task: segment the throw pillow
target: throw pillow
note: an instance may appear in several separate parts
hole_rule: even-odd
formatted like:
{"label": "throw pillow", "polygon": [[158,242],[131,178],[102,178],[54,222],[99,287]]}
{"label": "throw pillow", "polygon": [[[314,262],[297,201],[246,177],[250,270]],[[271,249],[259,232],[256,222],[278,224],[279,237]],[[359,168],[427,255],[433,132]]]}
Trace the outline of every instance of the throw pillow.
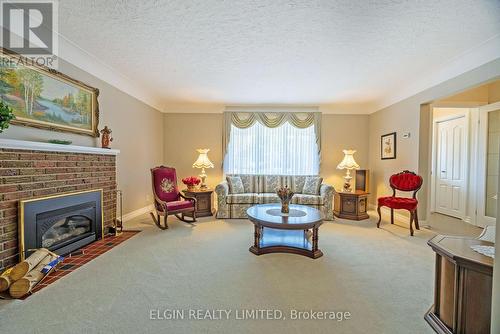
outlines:
{"label": "throw pillow", "polygon": [[226,177],[228,184],[229,188],[229,192],[232,194],[237,194],[244,193],[244,187],[241,178],[238,176],[228,176]]}
{"label": "throw pillow", "polygon": [[305,181],[302,193],[304,194],[319,195],[320,193],[320,189],[322,182],[323,178],[319,177],[307,177]]}

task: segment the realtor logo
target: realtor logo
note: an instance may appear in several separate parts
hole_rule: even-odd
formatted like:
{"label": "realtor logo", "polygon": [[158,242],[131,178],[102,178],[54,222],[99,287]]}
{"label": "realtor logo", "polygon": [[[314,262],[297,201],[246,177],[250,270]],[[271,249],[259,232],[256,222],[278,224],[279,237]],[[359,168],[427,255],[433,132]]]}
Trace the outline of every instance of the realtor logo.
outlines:
{"label": "realtor logo", "polygon": [[2,45],[3,47],[28,58],[40,65],[52,66],[48,58],[54,58],[57,53],[57,2],[53,0],[32,1],[26,0],[3,0],[1,3]]}

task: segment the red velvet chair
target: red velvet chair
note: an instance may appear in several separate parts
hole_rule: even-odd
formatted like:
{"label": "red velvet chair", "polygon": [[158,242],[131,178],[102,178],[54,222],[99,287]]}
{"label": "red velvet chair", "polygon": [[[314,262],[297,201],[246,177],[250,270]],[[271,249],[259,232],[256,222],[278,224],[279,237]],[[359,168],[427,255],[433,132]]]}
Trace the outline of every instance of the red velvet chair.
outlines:
{"label": "red velvet chair", "polygon": [[[156,218],[152,211],[150,213],[156,225],[161,229],[168,229],[167,219],[169,215],[175,215],[178,219],[187,223],[192,223],[196,222],[196,215],[195,211],[196,205],[196,199],[194,198],[186,197],[179,192],[177,185],[176,168],[161,166],[151,169],[152,182],[152,186],[154,197],[154,207],[156,214]],[[164,226],[161,225],[160,216],[164,216]],[[185,219],[186,216],[192,218],[189,220]]]}
{"label": "red velvet chair", "polygon": [[[405,171],[392,175],[389,180],[393,192],[392,196],[382,197],[378,198],[378,205],[377,210],[379,217],[377,224],[378,229],[380,227],[381,217],[380,207],[385,206],[391,208],[391,224],[394,224],[394,209],[402,209],[410,211],[410,233],[412,237],[414,233],[412,225],[414,221],[416,229],[419,230],[418,214],[417,213],[418,201],[416,198],[417,191],[421,188],[423,181],[422,177],[412,172],[405,170]],[[413,192],[412,198],[400,197],[396,197],[396,191]]]}

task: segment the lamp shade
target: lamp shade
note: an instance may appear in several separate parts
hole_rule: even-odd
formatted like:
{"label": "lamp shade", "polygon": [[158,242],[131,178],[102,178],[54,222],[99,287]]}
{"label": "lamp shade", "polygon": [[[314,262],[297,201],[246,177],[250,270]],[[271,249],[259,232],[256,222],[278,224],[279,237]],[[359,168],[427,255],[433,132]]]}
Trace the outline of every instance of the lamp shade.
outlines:
{"label": "lamp shade", "polygon": [[344,156],[343,160],[337,165],[337,169],[349,169],[347,170],[354,169],[359,169],[360,167],[355,161],[353,156],[356,151],[354,150],[343,150]]}
{"label": "lamp shade", "polygon": [[192,166],[195,168],[212,168],[214,167],[213,163],[209,160],[208,155],[209,149],[196,149],[199,154],[199,155],[197,159],[193,164]]}

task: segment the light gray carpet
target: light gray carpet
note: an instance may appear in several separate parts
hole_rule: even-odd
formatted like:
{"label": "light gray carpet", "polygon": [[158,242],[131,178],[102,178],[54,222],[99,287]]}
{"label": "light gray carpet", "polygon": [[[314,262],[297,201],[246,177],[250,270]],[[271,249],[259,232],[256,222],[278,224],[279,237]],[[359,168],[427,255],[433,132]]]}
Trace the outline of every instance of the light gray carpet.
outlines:
{"label": "light gray carpet", "polygon": [[[385,223],[382,229],[376,229],[373,222],[338,221],[324,224],[320,230],[320,247],[326,255],[316,260],[289,254],[271,254],[258,257],[247,251],[253,239],[253,225],[245,220],[216,220],[205,217],[194,229],[172,218],[169,231],[162,231],[153,226],[147,216],[135,220],[134,224],[144,231],[24,301],[0,301],[1,333],[8,333],[254,333],[258,331],[265,333],[433,333],[422,317],[432,303],[434,255],[425,242],[434,234],[424,229],[411,238],[407,229]],[[233,314],[230,320],[150,320],[150,309],[231,309]],[[324,311],[349,311],[352,319],[339,322],[332,320],[289,320],[289,309]],[[280,309],[288,319],[284,320],[235,320],[234,311],[243,309]]]}

